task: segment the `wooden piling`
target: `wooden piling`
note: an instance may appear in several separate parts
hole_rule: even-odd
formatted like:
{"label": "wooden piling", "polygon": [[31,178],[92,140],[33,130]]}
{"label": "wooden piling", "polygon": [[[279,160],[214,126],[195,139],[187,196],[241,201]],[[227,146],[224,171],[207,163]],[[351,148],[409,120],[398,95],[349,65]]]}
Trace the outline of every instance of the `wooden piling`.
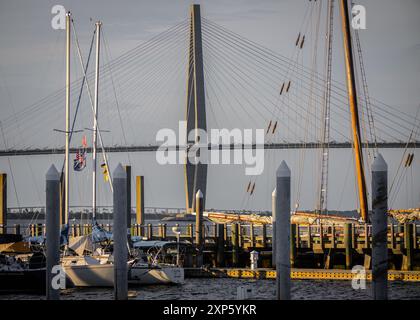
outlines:
{"label": "wooden piling", "polygon": [[126,206],[127,206],[126,210],[127,218],[127,225],[128,235],[131,230],[131,203],[132,205],[131,196],[131,171],[132,173],[131,167],[130,165],[126,165],[124,168],[126,173],[126,181],[127,187],[126,185],[127,192],[126,197],[127,195],[127,202]]}
{"label": "wooden piling", "polygon": [[114,265],[114,300],[127,300],[128,296],[128,278],[127,261],[128,257],[127,242],[127,182],[127,175],[122,166],[119,163],[113,174],[113,221],[113,237],[114,243],[113,247]]}
{"label": "wooden piling", "polygon": [[188,224],[187,227],[187,236],[190,242],[193,243],[194,243],[194,229],[193,224]]}
{"label": "wooden piling", "polygon": [[16,224],[14,225],[15,233],[16,235],[20,235],[21,233],[21,228],[20,224]]}
{"label": "wooden piling", "polygon": [[196,227],[195,234],[195,240],[198,251],[196,262],[196,267],[201,267],[203,264],[204,235],[203,228],[203,215],[204,209],[203,204],[204,206],[203,199],[203,193],[199,190],[198,190],[195,197],[195,204],[196,222],[195,229]]}
{"label": "wooden piling", "polygon": [[403,265],[403,270],[409,271],[412,270],[413,262],[413,256],[414,252],[413,247],[413,228],[414,224],[408,223],[404,223],[404,246]]}
{"label": "wooden piling", "polygon": [[282,161],[276,173],[276,207],[275,211],[276,215],[276,269],[277,273],[276,278],[276,289],[277,299],[282,300],[290,300],[291,296],[291,282],[290,251],[291,241],[290,237],[291,225],[290,219],[291,205],[291,194],[290,189],[291,177],[290,170],[285,161]]}
{"label": "wooden piling", "polygon": [[7,224],[7,174],[5,173],[0,173],[0,226],[6,226]]}
{"label": "wooden piling", "polygon": [[272,193],[272,237],[271,241],[272,253],[272,267],[275,268],[276,266],[276,219],[275,221],[276,217],[275,211],[276,207],[276,189],[274,189]]}
{"label": "wooden piling", "polygon": [[250,245],[253,249],[255,246],[255,235],[254,224],[251,223],[249,227],[250,227]]}
{"label": "wooden piling", "polygon": [[[145,225],[144,224],[144,213],[145,215],[144,208],[145,204],[144,203],[144,176],[137,176],[136,179],[136,223],[141,226]],[[140,236],[144,236],[143,230],[140,226]]]}
{"label": "wooden piling", "polygon": [[232,223],[231,226],[231,233],[232,253],[232,261],[233,267],[237,267],[239,263],[239,224],[237,223]]}
{"label": "wooden piling", "polygon": [[352,224],[350,223],[345,223],[344,226],[344,238],[345,258],[345,263],[346,269],[351,269],[352,263]]}
{"label": "wooden piling", "polygon": [[225,256],[224,258],[225,253],[225,249],[224,230],[224,224],[217,224],[217,250],[216,259],[218,267],[224,267],[225,265]]}
{"label": "wooden piling", "polygon": [[149,240],[153,240],[153,228],[152,224],[148,223],[150,224],[147,224],[147,239]]}
{"label": "wooden piling", "polygon": [[291,268],[294,268],[295,267],[297,252],[296,244],[297,226],[296,224],[291,224],[290,227],[290,264]]}
{"label": "wooden piling", "polygon": [[267,248],[267,231],[266,226],[264,223],[262,226],[262,244],[264,249]]}
{"label": "wooden piling", "polygon": [[387,226],[388,197],[387,174],[387,165],[382,156],[378,153],[372,165],[372,284],[373,296],[375,300],[387,300],[387,295],[388,267]]}
{"label": "wooden piling", "polygon": [[56,278],[56,270],[57,266],[60,266],[60,193],[60,177],[58,172],[54,165],[52,165],[46,175],[46,225],[47,223],[46,236],[46,296],[47,300],[59,300],[60,294],[59,287]]}

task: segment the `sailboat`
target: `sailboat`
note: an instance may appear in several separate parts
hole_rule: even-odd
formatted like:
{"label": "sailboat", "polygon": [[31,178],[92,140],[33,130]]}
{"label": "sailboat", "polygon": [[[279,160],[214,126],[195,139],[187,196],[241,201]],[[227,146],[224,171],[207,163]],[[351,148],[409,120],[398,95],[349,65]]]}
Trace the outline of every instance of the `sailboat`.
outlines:
{"label": "sailboat", "polygon": [[[357,199],[359,204],[358,215],[354,217],[345,217],[340,212],[328,210],[327,202],[328,184],[329,149],[330,137],[330,105],[332,86],[331,73],[332,55],[333,19],[334,0],[326,1],[328,7],[325,40],[326,45],[325,72],[321,82],[325,82],[321,122],[320,143],[316,143],[320,145],[320,178],[317,193],[317,202],[314,209],[306,211],[302,210],[297,202],[291,213],[291,223],[296,224],[324,224],[369,223],[369,215],[368,200],[364,162],[364,155],[362,149],[362,134],[363,112],[358,104],[361,100],[356,89],[356,81],[358,77],[355,66],[357,55],[361,71],[360,79],[363,85],[365,100],[368,100],[367,87],[357,30],[354,31],[353,38],[355,43],[353,48],[351,27],[350,23],[351,15],[348,5],[351,1],[341,0],[337,1],[340,7],[344,53],[344,60],[351,131],[355,169]],[[262,216],[254,214],[245,214],[239,215],[234,213],[218,212],[204,212],[204,216],[217,223],[240,222],[263,224],[272,224],[272,219],[268,216]],[[420,208],[413,208],[404,210],[389,210],[388,215],[400,222],[420,220]],[[299,33],[295,44],[298,53],[303,46],[305,35]],[[285,94],[289,89],[291,80],[286,80],[280,87],[280,95]],[[277,123],[274,118],[268,124],[266,134],[273,134]],[[412,164],[414,153],[410,153],[402,163],[407,169]],[[369,129],[374,131],[372,110],[366,109],[369,125]],[[255,183],[249,181],[246,190],[248,197],[254,193]],[[375,132],[371,141],[375,145],[373,156],[377,153]],[[317,5],[321,13],[321,2],[312,2],[313,6]],[[318,19],[323,16],[317,13]],[[314,66],[311,70],[318,70]],[[315,82],[312,77],[310,81]]]}
{"label": "sailboat", "polygon": [[[95,92],[93,107],[93,113],[94,117],[93,124],[92,162],[93,166],[92,175],[92,234],[69,238],[67,246],[67,253],[72,252],[72,255],[68,254],[63,256],[61,260],[61,264],[66,274],[67,278],[72,285],[78,287],[110,287],[114,286],[114,270],[113,257],[112,253],[109,249],[112,242],[112,233],[106,231],[100,227],[96,220],[97,205],[96,201],[97,181],[97,139],[99,134],[99,139],[102,144],[98,123],[99,68],[100,46],[101,27],[102,23],[98,21],[95,28],[96,40]],[[152,263],[136,258],[127,260],[129,272],[129,284],[134,285],[157,284],[179,284],[184,282],[184,271],[182,267],[171,265],[161,265],[154,256]],[[70,38],[71,18],[69,12],[66,17],[67,35],[67,59],[69,59],[70,49]],[[106,155],[103,149],[104,163],[105,169],[109,168]],[[112,180],[107,171],[107,181],[109,182],[112,192]],[[69,87],[69,65],[67,71],[67,90]],[[66,149],[66,167],[67,169],[68,161],[68,149]],[[66,183],[69,181],[68,176],[68,170],[66,169]],[[68,137],[66,135],[66,148],[69,146]],[[105,243],[105,248],[96,244]],[[68,219],[68,210],[66,210],[66,222]],[[69,107],[69,101],[65,105]],[[66,113],[68,116],[69,112],[67,109]],[[65,196],[69,197],[67,191]]]}

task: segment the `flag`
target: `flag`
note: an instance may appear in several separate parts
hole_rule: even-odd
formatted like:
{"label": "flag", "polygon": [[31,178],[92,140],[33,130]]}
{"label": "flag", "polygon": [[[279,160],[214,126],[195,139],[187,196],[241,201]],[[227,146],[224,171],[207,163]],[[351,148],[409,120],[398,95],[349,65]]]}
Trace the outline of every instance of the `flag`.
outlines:
{"label": "flag", "polygon": [[78,150],[76,153],[75,159],[74,160],[74,164],[73,166],[75,171],[82,171],[86,166],[86,151],[84,150]]}
{"label": "flag", "polygon": [[104,181],[107,181],[105,182],[109,181],[109,175],[108,168],[106,164],[107,163],[103,163],[102,165],[101,163],[101,168],[103,169]]}
{"label": "flag", "polygon": [[83,136],[82,140],[82,144],[83,148],[85,148],[86,150],[87,146],[87,141],[86,136]]}

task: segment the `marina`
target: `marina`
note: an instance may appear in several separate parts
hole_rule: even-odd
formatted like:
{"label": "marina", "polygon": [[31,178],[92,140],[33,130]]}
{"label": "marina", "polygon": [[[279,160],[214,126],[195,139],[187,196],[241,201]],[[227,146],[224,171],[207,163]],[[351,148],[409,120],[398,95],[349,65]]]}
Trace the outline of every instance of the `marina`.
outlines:
{"label": "marina", "polygon": [[[111,55],[106,21],[89,19],[93,32],[79,33],[77,14],[62,7],[61,50],[62,83],[58,91],[7,117],[1,114],[0,127],[4,145],[0,147],[0,300],[328,300],[332,299],[357,300],[420,300],[420,218],[418,152],[420,125],[420,104],[414,112],[376,100],[369,95],[365,63],[360,38],[363,29],[355,28],[355,7],[364,9],[347,0],[304,1],[305,13],[300,28],[292,42],[292,54],[288,58],[202,16],[202,4],[190,4],[187,18],[114,59]],[[335,54],[343,64],[339,72],[332,68],[337,63]]]}

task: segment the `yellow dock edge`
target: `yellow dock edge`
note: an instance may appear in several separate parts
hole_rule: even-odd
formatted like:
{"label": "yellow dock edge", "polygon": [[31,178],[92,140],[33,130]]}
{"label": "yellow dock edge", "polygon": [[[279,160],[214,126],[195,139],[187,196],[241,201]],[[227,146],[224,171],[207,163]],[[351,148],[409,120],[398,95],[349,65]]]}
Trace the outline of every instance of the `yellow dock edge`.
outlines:
{"label": "yellow dock edge", "polygon": [[[259,269],[253,270],[249,269],[225,268],[197,269],[193,268],[186,271],[188,276],[195,277],[197,276],[202,277],[224,277],[244,279],[276,279],[276,271],[271,269]],[[360,273],[356,274],[350,270],[332,269],[292,269],[291,274],[291,278],[297,280],[351,280],[356,276],[360,279],[364,276]],[[420,271],[404,271],[388,270],[388,281],[420,282]],[[366,271],[365,276],[366,276],[366,280],[371,281],[372,276],[371,271]]]}

